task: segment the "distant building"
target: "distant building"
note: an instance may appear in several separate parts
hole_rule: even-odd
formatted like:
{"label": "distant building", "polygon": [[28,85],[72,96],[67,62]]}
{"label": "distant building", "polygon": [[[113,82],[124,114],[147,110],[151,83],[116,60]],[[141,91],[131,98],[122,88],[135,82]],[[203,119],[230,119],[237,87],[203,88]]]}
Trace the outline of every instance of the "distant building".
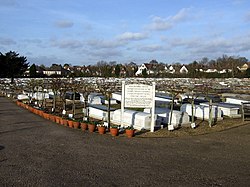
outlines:
{"label": "distant building", "polygon": [[240,67],[238,65],[237,69],[242,72],[247,70],[250,66],[250,65],[246,63],[244,64]]}
{"label": "distant building", "polygon": [[65,76],[69,74],[69,71],[63,68],[61,65],[53,64],[51,67],[47,68],[46,67],[44,71],[43,69],[43,74],[47,75],[48,76],[54,75],[61,76]]}
{"label": "distant building", "polygon": [[[44,68],[40,67],[41,66],[36,65],[36,73],[38,76],[43,75]],[[30,75],[30,67],[28,67],[24,74],[25,77],[29,77]]]}
{"label": "distant building", "polygon": [[147,69],[146,70],[147,74],[151,74],[155,73],[155,70],[153,70],[153,64],[143,63],[143,64],[139,66],[137,72],[134,74],[137,76],[142,75],[143,70]]}
{"label": "distant building", "polygon": [[182,74],[187,74],[188,72],[188,70],[184,64],[180,69],[179,73],[180,72]]}
{"label": "distant building", "polygon": [[174,66],[170,65],[171,66],[167,67],[167,73],[169,73],[174,74],[176,70],[175,70]]}

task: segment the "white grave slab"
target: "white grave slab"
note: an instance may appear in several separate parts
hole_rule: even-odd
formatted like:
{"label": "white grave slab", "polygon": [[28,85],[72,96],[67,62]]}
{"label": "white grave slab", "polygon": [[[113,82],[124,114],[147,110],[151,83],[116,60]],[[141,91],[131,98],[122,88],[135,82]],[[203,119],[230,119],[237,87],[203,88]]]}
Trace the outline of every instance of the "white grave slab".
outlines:
{"label": "white grave slab", "polygon": [[19,94],[17,97],[18,100],[29,100],[29,97],[27,95],[23,94]]}
{"label": "white grave slab", "polygon": [[[176,129],[179,126],[185,125],[190,123],[189,117],[188,113],[180,111],[174,110],[173,109],[172,118],[172,123],[171,123]],[[167,108],[160,108],[156,107],[155,110],[155,114],[157,114],[157,121],[161,123],[162,124],[170,124],[170,114],[171,110]],[[144,109],[144,112],[149,113],[150,113],[150,110],[148,109]]]}
{"label": "white grave slab", "polygon": [[[198,105],[194,105],[194,116],[200,119],[205,120],[209,120],[209,107],[207,106]],[[223,120],[222,113],[221,109],[215,106],[213,107],[212,108],[212,118],[218,120]],[[192,105],[190,104],[183,104],[180,109],[180,111],[187,112],[189,116],[192,116]]]}
{"label": "white grave slab", "polygon": [[[228,103],[220,102],[222,103],[213,103],[213,106],[217,106],[218,108],[222,110],[222,114],[223,116],[227,116],[233,118],[240,118],[241,116],[240,112],[239,114],[241,107],[241,105],[239,105]],[[208,106],[209,106],[209,103],[202,103],[199,105]]]}
{"label": "white grave slab", "polygon": [[[108,114],[107,107],[103,105],[91,105],[93,106],[89,106],[89,116],[93,118],[106,121],[108,118]],[[110,113],[110,117],[112,121],[113,118],[113,114],[115,109],[111,108]]]}
{"label": "white grave slab", "polygon": [[91,93],[90,95],[89,93],[88,100],[89,105],[90,104],[97,105],[101,105],[102,103],[102,95],[100,94],[95,93]]}
{"label": "white grave slab", "polygon": [[112,98],[116,100],[121,102],[121,97],[122,97],[121,93],[114,92],[116,93],[112,93]]}
{"label": "white grave slab", "polygon": [[225,102],[228,103],[241,105],[241,104],[246,102],[250,102],[249,100],[239,99],[240,98],[227,97]]}
{"label": "white grave slab", "polygon": [[[124,117],[123,122],[124,126],[132,126],[136,129],[140,130],[143,129],[147,129],[149,130],[151,126],[151,115],[150,113],[140,112],[132,110],[129,110],[125,109],[124,112]],[[114,111],[113,118],[112,122],[116,124],[120,125],[121,119],[121,110],[119,109]]]}
{"label": "white grave slab", "polygon": [[[115,99],[111,98],[110,103],[112,105],[117,104],[117,101]],[[102,103],[103,101],[103,104],[108,104],[108,100],[103,99]]]}

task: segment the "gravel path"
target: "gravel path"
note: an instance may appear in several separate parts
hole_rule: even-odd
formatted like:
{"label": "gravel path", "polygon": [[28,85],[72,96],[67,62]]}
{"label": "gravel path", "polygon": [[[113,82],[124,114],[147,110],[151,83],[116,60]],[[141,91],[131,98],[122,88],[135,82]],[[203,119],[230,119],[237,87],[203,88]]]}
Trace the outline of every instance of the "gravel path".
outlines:
{"label": "gravel path", "polygon": [[0,186],[107,186],[250,186],[250,124],[229,130],[200,136],[173,138],[136,138],[129,139],[123,136],[113,138],[109,134],[101,135],[68,128],[46,120],[19,107],[6,98],[0,97]]}

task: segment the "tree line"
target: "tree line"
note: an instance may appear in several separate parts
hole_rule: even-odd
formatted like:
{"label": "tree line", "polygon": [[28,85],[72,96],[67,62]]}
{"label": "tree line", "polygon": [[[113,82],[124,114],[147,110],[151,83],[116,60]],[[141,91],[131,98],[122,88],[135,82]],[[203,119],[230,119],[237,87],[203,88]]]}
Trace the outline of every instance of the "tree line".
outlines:
{"label": "tree line", "polygon": [[[180,73],[177,71],[173,73],[166,71],[166,67],[172,66],[178,70],[182,67],[183,64],[177,62],[169,64],[152,60],[148,62],[151,72],[150,74],[145,70],[143,70],[141,75],[138,76],[142,77],[171,78],[228,78],[235,77],[239,78],[248,77],[250,78],[250,65],[247,58],[243,57],[236,57],[224,55],[214,60],[209,60],[206,56],[199,61],[194,61],[191,63],[185,65],[188,69],[188,73]],[[100,61],[93,65],[84,66],[80,66],[82,69],[78,69],[79,66],[71,66],[70,64],[64,64],[63,68],[70,68],[69,74],[65,76],[78,77],[89,77],[93,76],[98,77],[135,77],[135,74],[138,69],[138,65],[136,63],[132,62],[124,64],[117,63],[116,61],[107,62],[105,61]],[[12,82],[15,77],[22,77],[25,71],[29,68],[30,77],[45,77],[44,73],[37,73],[37,68],[45,69],[46,67],[43,65],[38,66],[33,64],[29,67],[29,64],[27,61],[27,57],[21,56],[16,52],[11,51],[4,54],[0,52],[0,78],[11,78]],[[207,73],[199,70],[208,69],[208,68],[220,70],[226,70],[224,73],[214,72]],[[241,67],[244,63],[248,63],[248,69],[245,71],[241,71],[236,67]]]}

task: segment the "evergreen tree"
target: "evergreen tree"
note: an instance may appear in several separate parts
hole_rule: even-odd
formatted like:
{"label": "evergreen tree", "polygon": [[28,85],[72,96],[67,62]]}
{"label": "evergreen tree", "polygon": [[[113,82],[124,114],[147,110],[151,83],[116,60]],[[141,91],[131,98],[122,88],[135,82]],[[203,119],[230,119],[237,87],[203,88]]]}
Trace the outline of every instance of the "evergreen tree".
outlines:
{"label": "evergreen tree", "polygon": [[7,78],[11,78],[11,83],[13,83],[15,77],[19,77],[23,75],[23,73],[27,70],[28,66],[29,63],[26,63],[27,61],[26,57],[22,56],[19,56],[19,54],[13,51],[11,51],[4,54],[0,53],[0,66],[1,64],[0,73],[0,77],[2,78],[6,77]]}
{"label": "evergreen tree", "polygon": [[36,66],[35,64],[32,64],[32,66],[30,66],[29,73],[30,73],[30,77],[34,78],[37,77]]}
{"label": "evergreen tree", "polygon": [[118,77],[120,76],[120,69],[121,71],[120,65],[117,64],[115,67],[115,76]]}
{"label": "evergreen tree", "polygon": [[250,78],[250,69],[249,67],[246,71],[246,77],[249,78]]}

